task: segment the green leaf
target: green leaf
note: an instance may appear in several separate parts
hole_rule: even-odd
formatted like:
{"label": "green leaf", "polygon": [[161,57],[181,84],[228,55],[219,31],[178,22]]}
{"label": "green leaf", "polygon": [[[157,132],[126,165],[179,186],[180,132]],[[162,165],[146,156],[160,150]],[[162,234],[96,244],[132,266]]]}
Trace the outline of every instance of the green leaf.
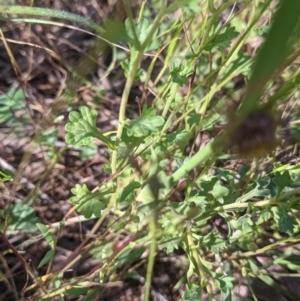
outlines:
{"label": "green leaf", "polygon": [[186,147],[188,142],[190,138],[190,133],[183,129],[179,129],[167,135],[167,139],[170,145],[171,143],[171,145],[175,144],[181,147]]}
{"label": "green leaf", "polygon": [[295,254],[292,254],[285,258],[278,257],[274,262],[274,264],[279,264],[284,267],[285,267],[290,270],[295,271],[296,271],[300,270],[300,260],[299,256]]}
{"label": "green leaf", "polygon": [[38,267],[39,268],[43,266],[47,263],[53,258],[55,254],[55,250],[54,249],[50,249],[43,258],[39,264]]}
{"label": "green leaf", "polygon": [[[8,229],[9,231],[20,230],[29,232],[33,232],[37,231],[36,223],[40,220],[36,216],[36,211],[31,207],[27,204],[17,203],[18,204],[13,204],[10,209],[8,224]],[[4,211],[2,216],[0,214],[0,228],[2,231],[4,224],[1,219],[6,217],[6,211]]]}
{"label": "green leaf", "polygon": [[101,210],[105,209],[105,204],[100,200],[102,196],[102,193],[91,193],[85,184],[83,185],[77,184],[74,186],[76,187],[71,189],[72,193],[76,195],[76,196],[70,198],[70,203],[76,206],[76,209],[83,214],[85,218],[90,218],[93,214],[97,217],[101,217]]}
{"label": "green leaf", "polygon": [[114,143],[110,140],[100,133],[96,127],[96,122],[97,112],[86,107],[82,107],[80,111],[81,113],[73,111],[69,114],[69,118],[70,122],[66,124],[65,128],[68,133],[66,135],[66,142],[75,146],[90,145],[94,138],[99,139],[107,145],[110,149],[114,149]]}
{"label": "green leaf", "polygon": [[[141,50],[146,51],[153,50],[159,48],[160,44],[157,40],[156,37],[158,31],[153,35],[151,40],[149,44],[145,49],[141,49],[141,45],[145,42],[147,37],[152,29],[153,24],[150,24],[148,20],[144,18],[140,18],[142,19],[137,23],[134,19],[127,18],[125,22],[126,31],[129,38],[129,45],[137,50]],[[137,38],[138,40],[135,39]]]}
{"label": "green leaf", "polygon": [[287,213],[287,207],[286,209],[283,205],[279,207],[272,207],[271,210],[272,210],[274,214],[274,218],[279,228],[279,231],[291,234],[295,233],[294,232],[294,221],[291,216]]}
{"label": "green leaf", "polygon": [[88,145],[86,146],[80,151],[79,158],[83,161],[87,160],[93,157],[94,157],[97,152],[98,148],[96,145],[92,144],[93,145]]}
{"label": "green leaf", "polygon": [[223,49],[230,46],[231,42],[234,38],[238,36],[239,33],[235,31],[234,27],[224,27],[220,32],[216,33],[213,37],[207,44],[204,49],[204,50],[208,51],[212,51],[215,48],[222,50]]}
{"label": "green leaf", "polygon": [[211,177],[209,176],[207,177],[208,181],[204,181],[201,183],[200,184],[201,188],[207,193],[210,193],[218,202],[223,203],[224,201],[223,197],[225,197],[227,196],[229,192],[228,188],[227,188],[223,186],[222,185],[219,178],[217,177]]}
{"label": "green leaf", "polygon": [[146,249],[145,247],[141,247],[136,249],[129,248],[122,252],[122,254],[117,258],[116,262],[119,264],[124,264],[129,262],[140,258],[145,251]]}
{"label": "green leaf", "polygon": [[270,218],[271,220],[272,215],[269,208],[265,208],[267,209],[262,210],[259,215],[259,219],[257,223],[260,224],[260,223],[268,221]]}
{"label": "green leaf", "polygon": [[[284,61],[292,50],[293,46],[291,42],[293,37],[299,36],[299,23],[300,17],[299,13],[300,7],[300,2],[297,0],[292,0],[288,1],[280,1],[279,6],[273,18],[273,21],[264,43],[260,48],[251,72],[251,76],[248,82],[246,93],[240,109],[242,115],[243,114],[253,111],[257,106],[264,88],[266,84],[270,79],[274,73],[274,71],[282,66]],[[269,3],[264,4],[269,6]]]}
{"label": "green leaf", "polygon": [[[6,94],[0,96],[0,124],[2,123],[6,123],[10,124],[13,123],[16,118],[14,117],[14,113],[22,109],[25,110],[26,108],[25,101],[25,97],[24,93],[22,89],[16,89],[15,87],[11,87]],[[20,116],[18,121],[22,123],[24,120],[24,122],[28,120],[29,116],[26,111],[26,113],[21,116]]]}
{"label": "green leaf", "polygon": [[54,238],[50,228],[49,228],[43,224],[39,223],[36,224],[36,225],[38,229],[42,232],[43,236],[44,237],[51,248],[54,249]]}
{"label": "green leaf", "polygon": [[288,214],[284,214],[279,221],[278,226],[279,226],[279,230],[283,232],[287,232],[292,234],[294,233],[293,226],[293,221],[292,217]]}
{"label": "green leaf", "polygon": [[228,290],[224,292],[221,292],[220,301],[232,301],[232,290]]}
{"label": "green leaf", "polygon": [[251,59],[248,55],[243,52],[239,51],[237,54],[236,58],[228,65],[228,69],[227,70],[226,75],[224,75],[225,78],[230,76],[230,74],[231,74],[238,71],[241,74],[245,75],[249,74],[252,60]]}
{"label": "green leaf", "polygon": [[205,191],[201,191],[187,200],[190,204],[192,202],[204,212],[208,204],[208,201],[207,194]]}
{"label": "green leaf", "polygon": [[216,254],[220,254],[227,246],[227,242],[226,240],[221,238],[219,233],[215,232],[212,232],[207,235],[201,238],[199,242],[201,247],[201,245],[203,245],[214,253]]}
{"label": "green leaf", "polygon": [[195,301],[201,301],[202,299],[201,295],[202,289],[202,287],[194,283],[190,283],[186,285],[186,290],[183,295],[184,300]]}
{"label": "green leaf", "polygon": [[66,293],[67,295],[74,296],[86,295],[88,290],[89,290],[89,287],[85,287],[78,285],[77,286],[73,286],[72,288],[67,290]]}
{"label": "green leaf", "polygon": [[219,288],[222,291],[220,292],[226,293],[228,290],[231,291],[233,287],[233,282],[235,279],[235,277],[229,275],[225,275],[217,273],[216,272],[215,280],[217,281]]}
{"label": "green leaf", "polygon": [[164,118],[161,116],[157,116],[156,114],[156,110],[153,108],[144,108],[144,109],[141,116],[134,120],[128,121],[126,127],[128,136],[132,136],[141,137],[146,136],[152,133],[156,133],[159,131],[159,127],[161,127],[164,123]]}
{"label": "green leaf", "polygon": [[202,8],[198,0],[178,0],[170,3],[170,4],[167,8],[167,13],[172,13],[176,10],[181,9],[189,16],[189,15],[198,14],[201,10]]}
{"label": "green leaf", "polygon": [[120,197],[120,201],[118,202],[123,203],[129,195],[131,193],[136,189],[140,188],[142,185],[138,182],[134,181],[134,182],[129,183],[123,190]]}
{"label": "green leaf", "polygon": [[45,130],[47,131],[42,132],[42,134],[40,138],[40,141],[41,145],[52,146],[57,139],[59,135],[58,131],[57,130],[53,128],[54,129]]}
{"label": "green leaf", "polygon": [[195,125],[197,126],[199,125],[202,118],[202,115],[201,114],[196,112],[197,111],[193,111],[188,114],[188,116],[187,123],[191,126]]}
{"label": "green leaf", "polygon": [[193,73],[193,69],[190,68],[186,65],[188,64],[180,64],[178,65],[174,65],[172,66],[170,74],[173,82],[179,84],[177,85],[182,86],[188,83],[189,76]]}
{"label": "green leaf", "polygon": [[165,236],[165,237],[163,240],[159,242],[158,247],[160,250],[165,249],[166,249],[166,253],[169,254],[173,252],[174,252],[174,250],[179,248],[179,245],[181,241],[181,238],[179,237],[173,237],[173,235],[167,235],[169,236]]}
{"label": "green leaf", "polygon": [[[132,49],[130,59],[124,60],[121,62],[121,66],[124,71],[124,74],[127,79],[131,74],[132,76],[132,70],[136,62],[137,57],[137,53],[133,50]],[[142,69],[138,69],[134,75],[134,80],[135,82],[139,80],[143,74],[143,70]]]}
{"label": "green leaf", "polygon": [[229,239],[230,243],[232,243],[238,240],[243,234],[241,230],[236,230],[233,234]]}
{"label": "green leaf", "polygon": [[[123,133],[122,134],[122,141],[119,146],[119,149],[122,143],[125,144],[123,148],[125,149],[127,148],[131,151],[135,150],[133,149],[135,148],[142,145],[145,140],[144,137],[129,136],[128,134],[128,130],[125,126]],[[123,151],[123,155],[120,157],[128,156],[128,151],[126,152]]]}
{"label": "green leaf", "polygon": [[245,202],[254,197],[258,197],[261,196],[265,197],[269,195],[270,192],[269,189],[260,189],[257,187],[247,193],[243,195],[236,200],[237,203]]}
{"label": "green leaf", "polygon": [[236,226],[237,228],[242,230],[242,232],[248,232],[246,231],[250,229],[248,228],[252,228],[253,224],[252,218],[250,214],[246,214],[242,216],[237,220]]}
{"label": "green leaf", "polygon": [[286,187],[291,186],[291,179],[288,171],[284,171],[283,173],[276,172],[275,174],[275,178],[273,178],[273,181],[277,188],[277,195],[279,195]]}
{"label": "green leaf", "polygon": [[125,43],[127,42],[129,38],[126,31],[124,24],[121,20],[115,19],[116,20],[106,19],[103,26],[105,31],[102,35],[103,38],[113,43]]}
{"label": "green leaf", "polygon": [[5,183],[3,182],[11,181],[13,178],[9,175],[7,175],[0,170],[0,183]]}
{"label": "green leaf", "polygon": [[267,25],[256,27],[253,28],[256,33],[261,36],[265,36],[265,34],[269,32],[270,28],[270,24],[267,24]]}

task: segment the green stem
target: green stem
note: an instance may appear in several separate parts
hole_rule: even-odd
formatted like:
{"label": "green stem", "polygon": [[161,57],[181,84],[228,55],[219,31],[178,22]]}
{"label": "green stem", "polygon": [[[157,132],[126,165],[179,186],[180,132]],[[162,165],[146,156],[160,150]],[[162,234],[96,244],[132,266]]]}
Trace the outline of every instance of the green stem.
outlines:
{"label": "green stem", "polygon": [[170,185],[172,186],[176,184],[179,180],[181,178],[185,176],[194,168],[205,160],[210,156],[215,153],[216,149],[218,148],[217,145],[217,141],[215,140],[211,140],[211,142],[207,144],[204,148],[193,156],[187,163],[183,165],[171,176],[170,181]]}
{"label": "green stem", "polygon": [[151,238],[149,253],[148,259],[147,270],[145,285],[145,290],[144,301],[148,301],[150,300],[150,296],[152,279],[152,275],[153,271],[155,254],[156,248],[156,230],[157,232],[156,217],[155,219],[156,214],[155,213],[151,215],[150,228],[150,240]]}
{"label": "green stem", "polygon": [[174,100],[179,87],[179,85],[175,83],[171,86],[168,98],[163,111],[162,116],[163,117],[165,118],[168,112],[170,106],[173,100]]}
{"label": "green stem", "polygon": [[215,38],[215,37],[218,33],[209,38],[210,31],[212,26],[217,18],[219,17],[222,12],[231,6],[237,1],[235,0],[231,0],[226,3],[222,5],[218,8],[213,10],[211,18],[207,21],[207,26],[205,29],[203,37],[201,37],[201,43],[199,49],[196,53],[195,56],[198,57],[202,52],[206,46],[209,41]]}
{"label": "green stem", "polygon": [[119,118],[119,123],[116,136],[116,142],[114,150],[112,154],[112,158],[111,165],[112,173],[115,173],[117,169],[117,153],[120,141],[122,134],[123,133],[126,109],[131,88],[134,81],[135,75],[140,65],[143,55],[143,51],[139,51],[138,54],[131,71],[126,82],[122,96],[120,107]]}
{"label": "green stem", "polygon": [[[300,188],[298,188],[283,194],[279,197],[273,197],[272,199],[268,200],[238,203],[234,203],[216,207],[202,214],[194,216],[189,216],[196,222],[197,222],[210,217],[211,216],[216,213],[224,212],[224,211],[237,209],[244,208],[248,208],[249,206],[258,207],[265,207],[280,204],[281,201],[294,195],[296,195],[300,193]],[[290,203],[294,203],[299,201],[299,197],[295,199],[289,201]]]}
{"label": "green stem", "polygon": [[117,130],[115,148],[112,154],[111,169],[113,174],[117,171],[117,157],[118,147],[120,142],[124,127],[125,116],[128,99],[131,88],[134,81],[135,76],[141,63],[143,57],[144,51],[149,44],[153,36],[160,24],[161,20],[164,15],[165,9],[165,5],[162,5],[161,9],[153,24],[152,28],[145,40],[141,45],[141,50],[137,52],[137,56],[134,62],[130,73],[127,79],[123,93],[120,106],[119,121],[118,129]]}

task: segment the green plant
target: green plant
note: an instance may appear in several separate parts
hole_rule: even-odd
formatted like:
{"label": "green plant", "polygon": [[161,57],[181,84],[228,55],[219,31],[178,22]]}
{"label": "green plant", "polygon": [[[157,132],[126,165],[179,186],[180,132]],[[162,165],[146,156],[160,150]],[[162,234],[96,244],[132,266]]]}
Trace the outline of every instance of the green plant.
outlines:
{"label": "green plant", "polygon": [[1,105],[0,108],[0,124],[6,124],[10,126],[15,128],[17,132],[21,134],[24,132],[22,127],[30,122],[30,117],[26,110],[25,101],[25,97],[24,93],[22,89],[16,89],[15,87],[11,87],[6,94],[1,95],[0,98]]}
{"label": "green plant", "polygon": [[[70,113],[67,126],[66,142],[74,146],[92,146],[95,138],[105,144],[110,153],[109,163],[104,167],[109,177],[91,191],[86,185],[77,184],[72,190],[70,202],[82,216],[83,220],[97,219],[90,235],[96,234],[105,220],[108,226],[91,242],[86,238],[74,253],[74,258],[44,277],[41,286],[44,295],[40,300],[50,300],[56,296],[69,295],[85,295],[88,301],[102,291],[86,281],[96,277],[100,284],[118,280],[119,273],[133,278],[127,267],[139,260],[146,249],[148,253],[144,300],[149,301],[155,257],[159,251],[168,255],[180,248],[184,251],[188,268],[183,281],[187,286],[182,298],[187,300],[218,300],[232,300],[234,286],[236,282],[234,274],[238,273],[247,279],[253,299],[257,300],[250,279],[256,277],[271,286],[270,275],[266,273],[268,265],[259,265],[255,258],[261,254],[268,254],[272,261],[296,271],[298,267],[287,254],[277,251],[283,246],[287,248],[299,242],[299,165],[275,163],[271,153],[269,159],[273,164],[273,170],[262,175],[259,171],[260,162],[257,158],[251,168],[242,165],[236,170],[217,166],[216,161],[234,157],[225,153],[231,142],[244,143],[233,139],[240,125],[254,122],[250,115],[257,112],[273,120],[272,110],[285,103],[296,90],[299,83],[298,71],[290,67],[299,55],[297,35],[299,31],[298,1],[283,2],[277,10],[272,0],[267,0],[260,4],[256,1],[240,1],[249,15],[242,31],[232,25],[235,18],[242,24],[242,19],[234,15],[223,23],[219,21],[236,1],[174,1],[168,6],[164,0],[155,5],[156,17],[152,20],[146,19],[147,8],[143,6],[137,21],[131,16],[129,1],[125,1],[128,17],[124,25],[117,23],[123,35],[113,35],[113,43],[126,43],[129,49],[129,56],[121,63],[126,81],[121,101],[118,126],[115,132],[103,133],[96,127],[97,111],[86,106]],[[151,104],[142,108],[140,114],[134,118],[125,118],[128,100],[134,81],[146,84],[154,83],[155,97]],[[263,45],[254,59],[242,49],[247,43],[247,38],[257,31],[256,23],[273,9],[276,13]],[[83,277],[62,281],[62,275],[69,265],[88,252],[99,260],[99,264],[89,273]],[[241,73],[247,77],[246,91],[234,114],[218,112],[218,108],[231,107],[227,98],[222,96],[234,86],[233,81]],[[200,150],[196,151],[195,138],[199,133],[211,132],[218,120],[229,120],[222,131]],[[41,264],[45,264],[54,257],[55,239],[42,224],[38,226],[51,248]],[[94,23],[72,15],[49,11],[54,16],[77,21],[103,33]],[[105,241],[109,232],[116,237],[126,232],[126,238],[119,244],[117,240]],[[163,65],[157,75],[153,71],[159,59],[163,61]],[[34,11],[27,9],[26,13],[43,15],[47,12],[41,9]],[[151,59],[150,65],[142,65],[143,60],[149,54]],[[180,7],[181,18],[166,18],[177,12]],[[11,13],[20,13],[19,7],[9,8]],[[275,129],[270,128],[271,136],[276,136]],[[297,300],[288,291],[284,291],[293,300]],[[283,80],[282,86],[278,87],[278,80]],[[284,81],[280,74],[287,74]],[[57,284],[51,288],[50,283]]]}

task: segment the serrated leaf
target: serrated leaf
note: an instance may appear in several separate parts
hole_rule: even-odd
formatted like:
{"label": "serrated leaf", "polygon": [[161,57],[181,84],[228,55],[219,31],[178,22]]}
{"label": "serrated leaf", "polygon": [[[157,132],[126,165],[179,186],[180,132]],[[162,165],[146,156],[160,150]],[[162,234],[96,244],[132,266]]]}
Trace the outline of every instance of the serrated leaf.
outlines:
{"label": "serrated leaf", "polygon": [[70,122],[66,124],[65,128],[68,133],[66,135],[66,142],[75,146],[90,145],[94,138],[99,139],[107,145],[110,149],[114,149],[114,143],[110,140],[100,133],[96,127],[96,122],[97,112],[86,107],[82,107],[80,111],[81,113],[73,111],[69,114],[69,118]]}
{"label": "serrated leaf", "polygon": [[166,253],[169,254],[173,252],[176,248],[177,250],[181,241],[181,239],[180,237],[166,236],[158,245],[159,250],[166,249]]}
{"label": "serrated leaf", "polygon": [[267,207],[267,209],[262,210],[259,215],[259,221],[257,222],[263,221],[261,222],[265,222],[269,220],[272,216],[270,211]]}
{"label": "serrated leaf", "polygon": [[207,193],[204,191],[200,191],[198,194],[188,199],[188,201],[189,203],[194,202],[197,206],[197,207],[201,208],[202,211],[205,211],[206,207],[207,207],[208,203]]}
{"label": "serrated leaf", "polygon": [[139,137],[146,136],[152,133],[156,133],[159,131],[159,127],[163,125],[164,123],[164,118],[161,116],[157,116],[156,114],[156,110],[153,108],[146,108],[148,109],[144,109],[141,116],[134,120],[129,121],[127,124],[127,132],[128,136],[135,136]]}
{"label": "serrated leaf", "polygon": [[277,194],[279,194],[287,187],[291,185],[291,178],[288,171],[284,171],[283,173],[278,173],[280,172],[275,173],[275,178],[273,178],[273,181],[277,188]]}
{"label": "serrated leaf", "polygon": [[[137,147],[141,145],[142,145],[143,141],[144,141],[144,137],[129,136],[128,134],[128,130],[125,126],[123,133],[122,134],[122,141],[120,144],[120,146],[122,142],[126,145],[123,147],[127,147],[130,150],[132,150]],[[128,156],[128,152],[125,152],[125,155]]]}
{"label": "serrated leaf", "polygon": [[201,295],[202,289],[200,286],[194,283],[190,283],[186,285],[186,290],[183,295],[184,300],[193,301],[201,301],[202,299]]}
{"label": "serrated leaf", "polygon": [[82,212],[85,218],[89,218],[93,215],[97,216],[95,217],[100,217],[101,215],[101,209],[102,211],[105,207],[105,206],[98,198],[94,196],[93,198],[91,197],[87,199],[87,198],[80,204],[77,206],[77,210],[80,212]]}
{"label": "serrated leaf", "polygon": [[205,245],[206,247],[207,248],[213,252],[213,253],[218,254],[222,251],[227,247],[227,241],[221,238],[218,232],[212,232],[207,235],[201,238],[200,243],[201,245]]}
{"label": "serrated leaf", "polygon": [[94,193],[90,192],[86,185],[81,185],[77,184],[76,183],[75,188],[71,189],[72,193],[76,195],[76,196],[70,198],[70,203],[76,206],[76,209],[83,214],[85,218],[90,218],[93,214],[97,217],[101,217],[101,210],[105,209],[105,205],[102,201],[101,203],[101,198],[102,194]]}
{"label": "serrated leaf", "polygon": [[[127,79],[131,74],[132,76],[132,70],[135,65],[138,53],[133,50],[132,49],[130,59],[122,61],[121,64],[122,69],[124,70],[124,74]],[[138,69],[134,75],[134,81],[138,81],[141,77],[143,74],[143,70],[139,69]]]}
{"label": "serrated leaf", "polygon": [[196,112],[197,111],[193,111],[188,114],[188,116],[187,123],[191,126],[195,125],[198,126],[202,118],[202,115],[201,114]]}
{"label": "serrated leaf", "polygon": [[293,223],[294,225],[294,221],[291,217],[287,212],[287,209],[282,206],[283,207],[272,207],[271,210],[273,211],[275,220],[278,226],[279,230],[279,231],[292,234],[294,233],[294,228]]}
{"label": "serrated leaf", "polygon": [[204,49],[207,51],[212,51],[214,48],[223,49],[230,46],[231,42],[234,38],[238,36],[238,32],[235,31],[234,27],[225,27],[218,33],[213,36],[213,37],[205,47]]}
{"label": "serrated leaf", "polygon": [[242,216],[238,219],[238,220],[236,224],[236,226],[237,228],[242,230],[242,232],[246,232],[247,230],[253,226],[253,222],[251,218],[251,216],[250,214],[246,214]]}
{"label": "serrated leaf", "polygon": [[209,193],[219,202],[223,203],[223,197],[227,196],[229,192],[228,188],[225,187],[221,185],[221,183],[218,177],[211,177],[209,181],[204,181],[200,184],[202,189],[207,193]]}
{"label": "serrated leaf", "polygon": [[239,71],[239,73],[245,75],[249,74],[250,69],[252,60],[251,59],[248,55],[243,52],[239,51],[236,57],[228,67],[226,74],[224,77],[230,76],[233,72]]}
{"label": "serrated leaf", "polygon": [[189,76],[193,73],[193,69],[189,68],[186,64],[181,64],[177,65],[174,65],[172,66],[170,74],[173,82],[179,84],[177,85],[182,86],[188,83]]}
{"label": "serrated leaf", "polygon": [[183,129],[179,129],[181,130],[176,130],[176,131],[167,135],[168,142],[171,144],[176,144],[181,147],[185,147],[187,144],[190,138],[190,133]]}
{"label": "serrated leaf", "polygon": [[[159,31],[157,31],[153,34],[152,38],[149,42],[149,43],[145,49],[141,49],[141,46],[145,41],[152,29],[153,24],[150,24],[148,20],[145,18],[141,18],[139,22],[138,23],[134,20],[129,18],[127,18],[125,22],[126,31],[129,38],[129,42],[130,46],[131,46],[137,50],[142,50],[147,51],[157,49],[160,45],[160,44],[156,38],[157,32]],[[136,39],[137,37],[138,41]],[[131,26],[133,25],[134,27]]]}

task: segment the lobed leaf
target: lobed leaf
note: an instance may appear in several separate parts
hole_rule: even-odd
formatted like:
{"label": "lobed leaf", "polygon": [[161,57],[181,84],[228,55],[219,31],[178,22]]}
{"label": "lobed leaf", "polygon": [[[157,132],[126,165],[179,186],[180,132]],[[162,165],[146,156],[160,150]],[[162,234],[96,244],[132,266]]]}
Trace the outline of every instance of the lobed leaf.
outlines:
{"label": "lobed leaf", "polygon": [[66,124],[65,128],[68,133],[66,135],[66,142],[75,146],[90,145],[94,138],[98,139],[105,143],[110,149],[114,148],[113,142],[100,133],[96,127],[96,122],[97,112],[86,107],[82,107],[80,111],[81,113],[73,111],[69,114],[69,118],[70,122]]}
{"label": "lobed leaf", "polygon": [[103,195],[99,193],[91,193],[85,184],[83,185],[77,184],[76,183],[75,188],[71,189],[72,193],[76,195],[70,198],[70,203],[76,206],[76,209],[83,214],[85,218],[91,218],[92,215],[96,215],[94,216],[99,217],[101,216],[101,210],[105,209],[105,205],[100,199]]}
{"label": "lobed leaf", "polygon": [[222,50],[223,49],[230,46],[231,42],[234,38],[238,36],[238,34],[233,27],[224,27],[219,33],[214,35],[212,38],[207,44],[204,49],[204,50],[208,51],[212,51],[215,48]]}
{"label": "lobed leaf", "polygon": [[157,133],[159,131],[159,127],[161,127],[164,123],[164,119],[162,116],[158,116],[155,109],[153,108],[146,108],[148,109],[144,109],[141,116],[134,120],[129,121],[126,126],[127,128],[127,132],[128,136],[142,137],[153,133]]}

